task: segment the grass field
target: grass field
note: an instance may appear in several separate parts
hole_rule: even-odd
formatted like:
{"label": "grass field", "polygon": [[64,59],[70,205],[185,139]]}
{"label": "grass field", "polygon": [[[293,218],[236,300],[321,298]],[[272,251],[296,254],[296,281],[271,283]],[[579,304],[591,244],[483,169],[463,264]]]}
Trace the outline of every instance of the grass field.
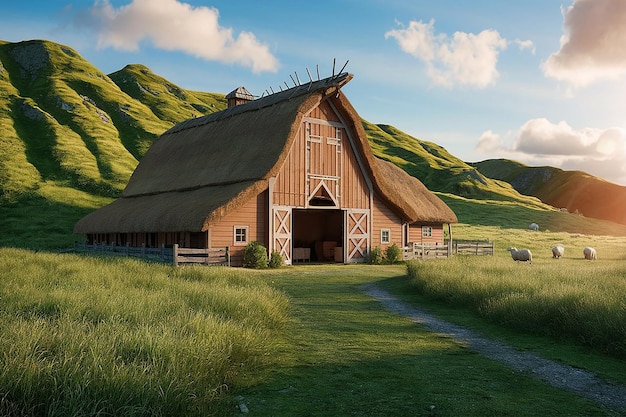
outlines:
{"label": "grass field", "polygon": [[[121,259],[96,258],[13,249],[0,249],[2,285],[0,314],[2,363],[0,374],[0,414],[9,416],[70,415],[182,415],[241,415],[238,404],[245,405],[250,415],[279,416],[309,415],[412,416],[419,415],[456,416],[512,415],[519,416],[619,416],[623,410],[610,410],[509,369],[472,352],[460,344],[432,333],[402,317],[389,312],[359,289],[362,284],[375,283],[445,318],[517,347],[591,371],[608,380],[626,384],[625,361],[578,344],[570,338],[554,338],[494,323],[464,304],[448,303],[417,290],[404,265],[375,266],[355,265],[305,265],[266,270],[189,267],[176,268]],[[551,262],[580,269],[584,261],[570,258],[560,260],[540,259],[533,265],[515,265],[505,252],[492,257],[424,262],[424,266],[450,265],[450,269],[531,271],[549,267]],[[586,264],[593,269],[614,261],[603,260]],[[497,263],[497,268],[480,266]]]}
{"label": "grass field", "polygon": [[389,313],[376,301],[363,294],[359,286],[372,282],[432,311],[448,320],[459,323],[524,350],[529,350],[579,367],[593,370],[609,380],[626,383],[623,373],[624,362],[583,348],[567,341],[556,343],[551,338],[528,335],[491,324],[466,309],[456,308],[429,299],[413,292],[404,266],[339,266],[321,267],[300,266],[277,272],[260,272],[289,295],[294,307],[294,320],[280,350],[279,357],[261,384],[252,384],[239,392],[251,415],[276,416],[306,415],[311,416],[342,415],[375,416],[506,416],[621,416],[620,410],[608,410],[567,392],[553,388],[526,375],[516,373],[494,361],[489,360],[446,338],[430,333],[401,316]]}
{"label": "grass field", "polygon": [[0,248],[0,330],[0,415],[5,416],[177,416],[223,415],[223,395],[243,381],[256,380],[255,371],[268,364],[275,347],[274,339],[281,335],[289,317],[289,300],[280,292],[242,270],[222,268],[177,268],[123,259],[103,259]]}

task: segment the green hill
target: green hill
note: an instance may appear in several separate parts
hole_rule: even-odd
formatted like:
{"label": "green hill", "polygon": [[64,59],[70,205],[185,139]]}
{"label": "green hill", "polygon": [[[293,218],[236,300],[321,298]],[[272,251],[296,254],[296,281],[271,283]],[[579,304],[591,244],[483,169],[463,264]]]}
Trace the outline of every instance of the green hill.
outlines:
{"label": "green hill", "polygon": [[153,74],[144,66],[129,66],[109,76],[101,72],[69,47],[46,41],[28,41],[17,43],[0,42],[0,113],[2,142],[0,146],[0,198],[10,201],[26,193],[36,190],[43,184],[74,188],[97,195],[114,197],[122,190],[141,157],[156,137],[174,124],[199,114],[207,114],[226,107],[222,95],[189,92]]}
{"label": "green hill", "polygon": [[[192,91],[184,89],[155,74],[143,65],[129,65],[111,74],[104,74],[69,47],[44,40],[35,40],[17,43],[0,42],[0,219],[0,246],[57,248],[69,246],[78,237],[71,234],[74,223],[87,213],[111,201],[121,193],[138,162],[156,137],[179,121],[226,109],[225,94]],[[419,179],[430,189],[440,194],[456,212],[461,222],[479,221],[483,218],[497,219],[492,212],[506,206],[537,213],[547,213],[556,211],[536,198],[521,194],[505,180],[488,178],[478,169],[460,160],[435,143],[420,141],[389,125],[375,125],[362,120],[375,154],[398,165]],[[585,228],[581,225],[569,228]]]}
{"label": "green hill", "polygon": [[530,167],[515,161],[500,159],[495,159],[472,164],[475,168],[488,177],[508,182],[519,192],[524,195],[535,196],[545,203],[569,212],[597,219],[602,219],[626,225],[626,187],[611,183],[581,171],[567,171],[552,167]]}

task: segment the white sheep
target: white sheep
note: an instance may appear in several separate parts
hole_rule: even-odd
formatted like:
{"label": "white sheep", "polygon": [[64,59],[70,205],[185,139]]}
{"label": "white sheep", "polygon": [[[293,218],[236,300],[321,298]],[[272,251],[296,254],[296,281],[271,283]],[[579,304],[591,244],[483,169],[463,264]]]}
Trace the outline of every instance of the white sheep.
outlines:
{"label": "white sheep", "polygon": [[511,247],[507,249],[511,254],[513,260],[526,262],[527,260],[531,265],[532,263],[532,255],[531,251],[527,249],[523,249],[519,250],[515,247]]}
{"label": "white sheep", "polygon": [[585,247],[583,251],[584,259],[589,260],[596,260],[597,258],[597,254],[595,249],[591,247]]}
{"label": "white sheep", "polygon": [[533,230],[534,231],[538,231],[539,229],[539,225],[536,223],[532,223],[529,225],[529,229]]}
{"label": "white sheep", "polygon": [[564,247],[561,245],[556,245],[558,246],[554,246],[552,249],[553,258],[557,258],[557,259],[563,256],[564,254]]}

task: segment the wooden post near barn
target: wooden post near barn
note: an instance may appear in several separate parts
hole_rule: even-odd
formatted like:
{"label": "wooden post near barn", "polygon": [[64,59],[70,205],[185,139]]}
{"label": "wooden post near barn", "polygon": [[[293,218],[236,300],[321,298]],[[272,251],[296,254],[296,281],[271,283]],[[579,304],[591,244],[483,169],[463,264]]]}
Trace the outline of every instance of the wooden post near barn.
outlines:
{"label": "wooden post near barn", "polygon": [[178,244],[174,244],[173,247],[173,264],[174,266],[178,266],[178,250],[179,246]]}

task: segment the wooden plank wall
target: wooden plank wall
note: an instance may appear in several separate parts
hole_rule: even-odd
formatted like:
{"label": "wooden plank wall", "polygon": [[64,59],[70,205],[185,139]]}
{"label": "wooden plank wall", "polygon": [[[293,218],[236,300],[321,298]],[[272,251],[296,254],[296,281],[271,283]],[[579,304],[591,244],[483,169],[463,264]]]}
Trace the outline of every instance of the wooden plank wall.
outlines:
{"label": "wooden plank wall", "polygon": [[306,203],[306,134],[305,130],[302,126],[298,132],[298,137],[294,142],[289,152],[284,164],[277,177],[274,187],[274,192],[273,196],[274,204],[283,206],[304,207]]}
{"label": "wooden plank wall", "polygon": [[443,244],[444,242],[444,232],[442,224],[434,225],[425,225],[432,227],[432,237],[422,237],[422,224],[411,224],[409,228],[409,242],[414,243],[436,244],[434,243]]}
{"label": "wooden plank wall", "polygon": [[[402,222],[400,218],[378,198],[375,195],[373,204],[374,206],[372,211],[373,215],[372,221],[373,229],[371,236],[371,247],[375,247],[379,246],[384,251],[389,246],[394,243],[399,247],[402,247]],[[381,243],[381,229],[390,229],[390,244],[385,244]]]}
{"label": "wooden plank wall", "polygon": [[[341,140],[339,146],[331,139],[336,137],[335,127],[321,122],[319,124],[313,123],[311,127],[311,133],[321,138],[321,143],[311,143],[311,159],[308,173],[329,176],[341,176],[339,191],[339,208],[370,208],[369,191],[353,150],[349,142],[348,135],[345,128],[341,128]],[[274,187],[273,203],[279,205],[303,208],[307,206],[307,121],[303,121],[300,127],[297,138],[290,149],[286,160],[277,177]],[[307,115],[307,120],[314,119],[336,123],[340,123],[339,118],[327,103],[323,102]],[[338,146],[341,152],[337,154]],[[327,138],[331,138],[330,143]]]}
{"label": "wooden plank wall", "polygon": [[234,246],[234,226],[248,226],[248,242],[257,241],[263,244],[267,248],[269,243],[268,226],[268,210],[267,206],[268,196],[268,191],[264,191],[254,198],[251,199],[243,205],[229,214],[218,223],[210,229],[210,237],[209,248],[230,246],[231,265],[236,266],[241,266],[243,262],[243,249],[245,245],[239,246]]}

